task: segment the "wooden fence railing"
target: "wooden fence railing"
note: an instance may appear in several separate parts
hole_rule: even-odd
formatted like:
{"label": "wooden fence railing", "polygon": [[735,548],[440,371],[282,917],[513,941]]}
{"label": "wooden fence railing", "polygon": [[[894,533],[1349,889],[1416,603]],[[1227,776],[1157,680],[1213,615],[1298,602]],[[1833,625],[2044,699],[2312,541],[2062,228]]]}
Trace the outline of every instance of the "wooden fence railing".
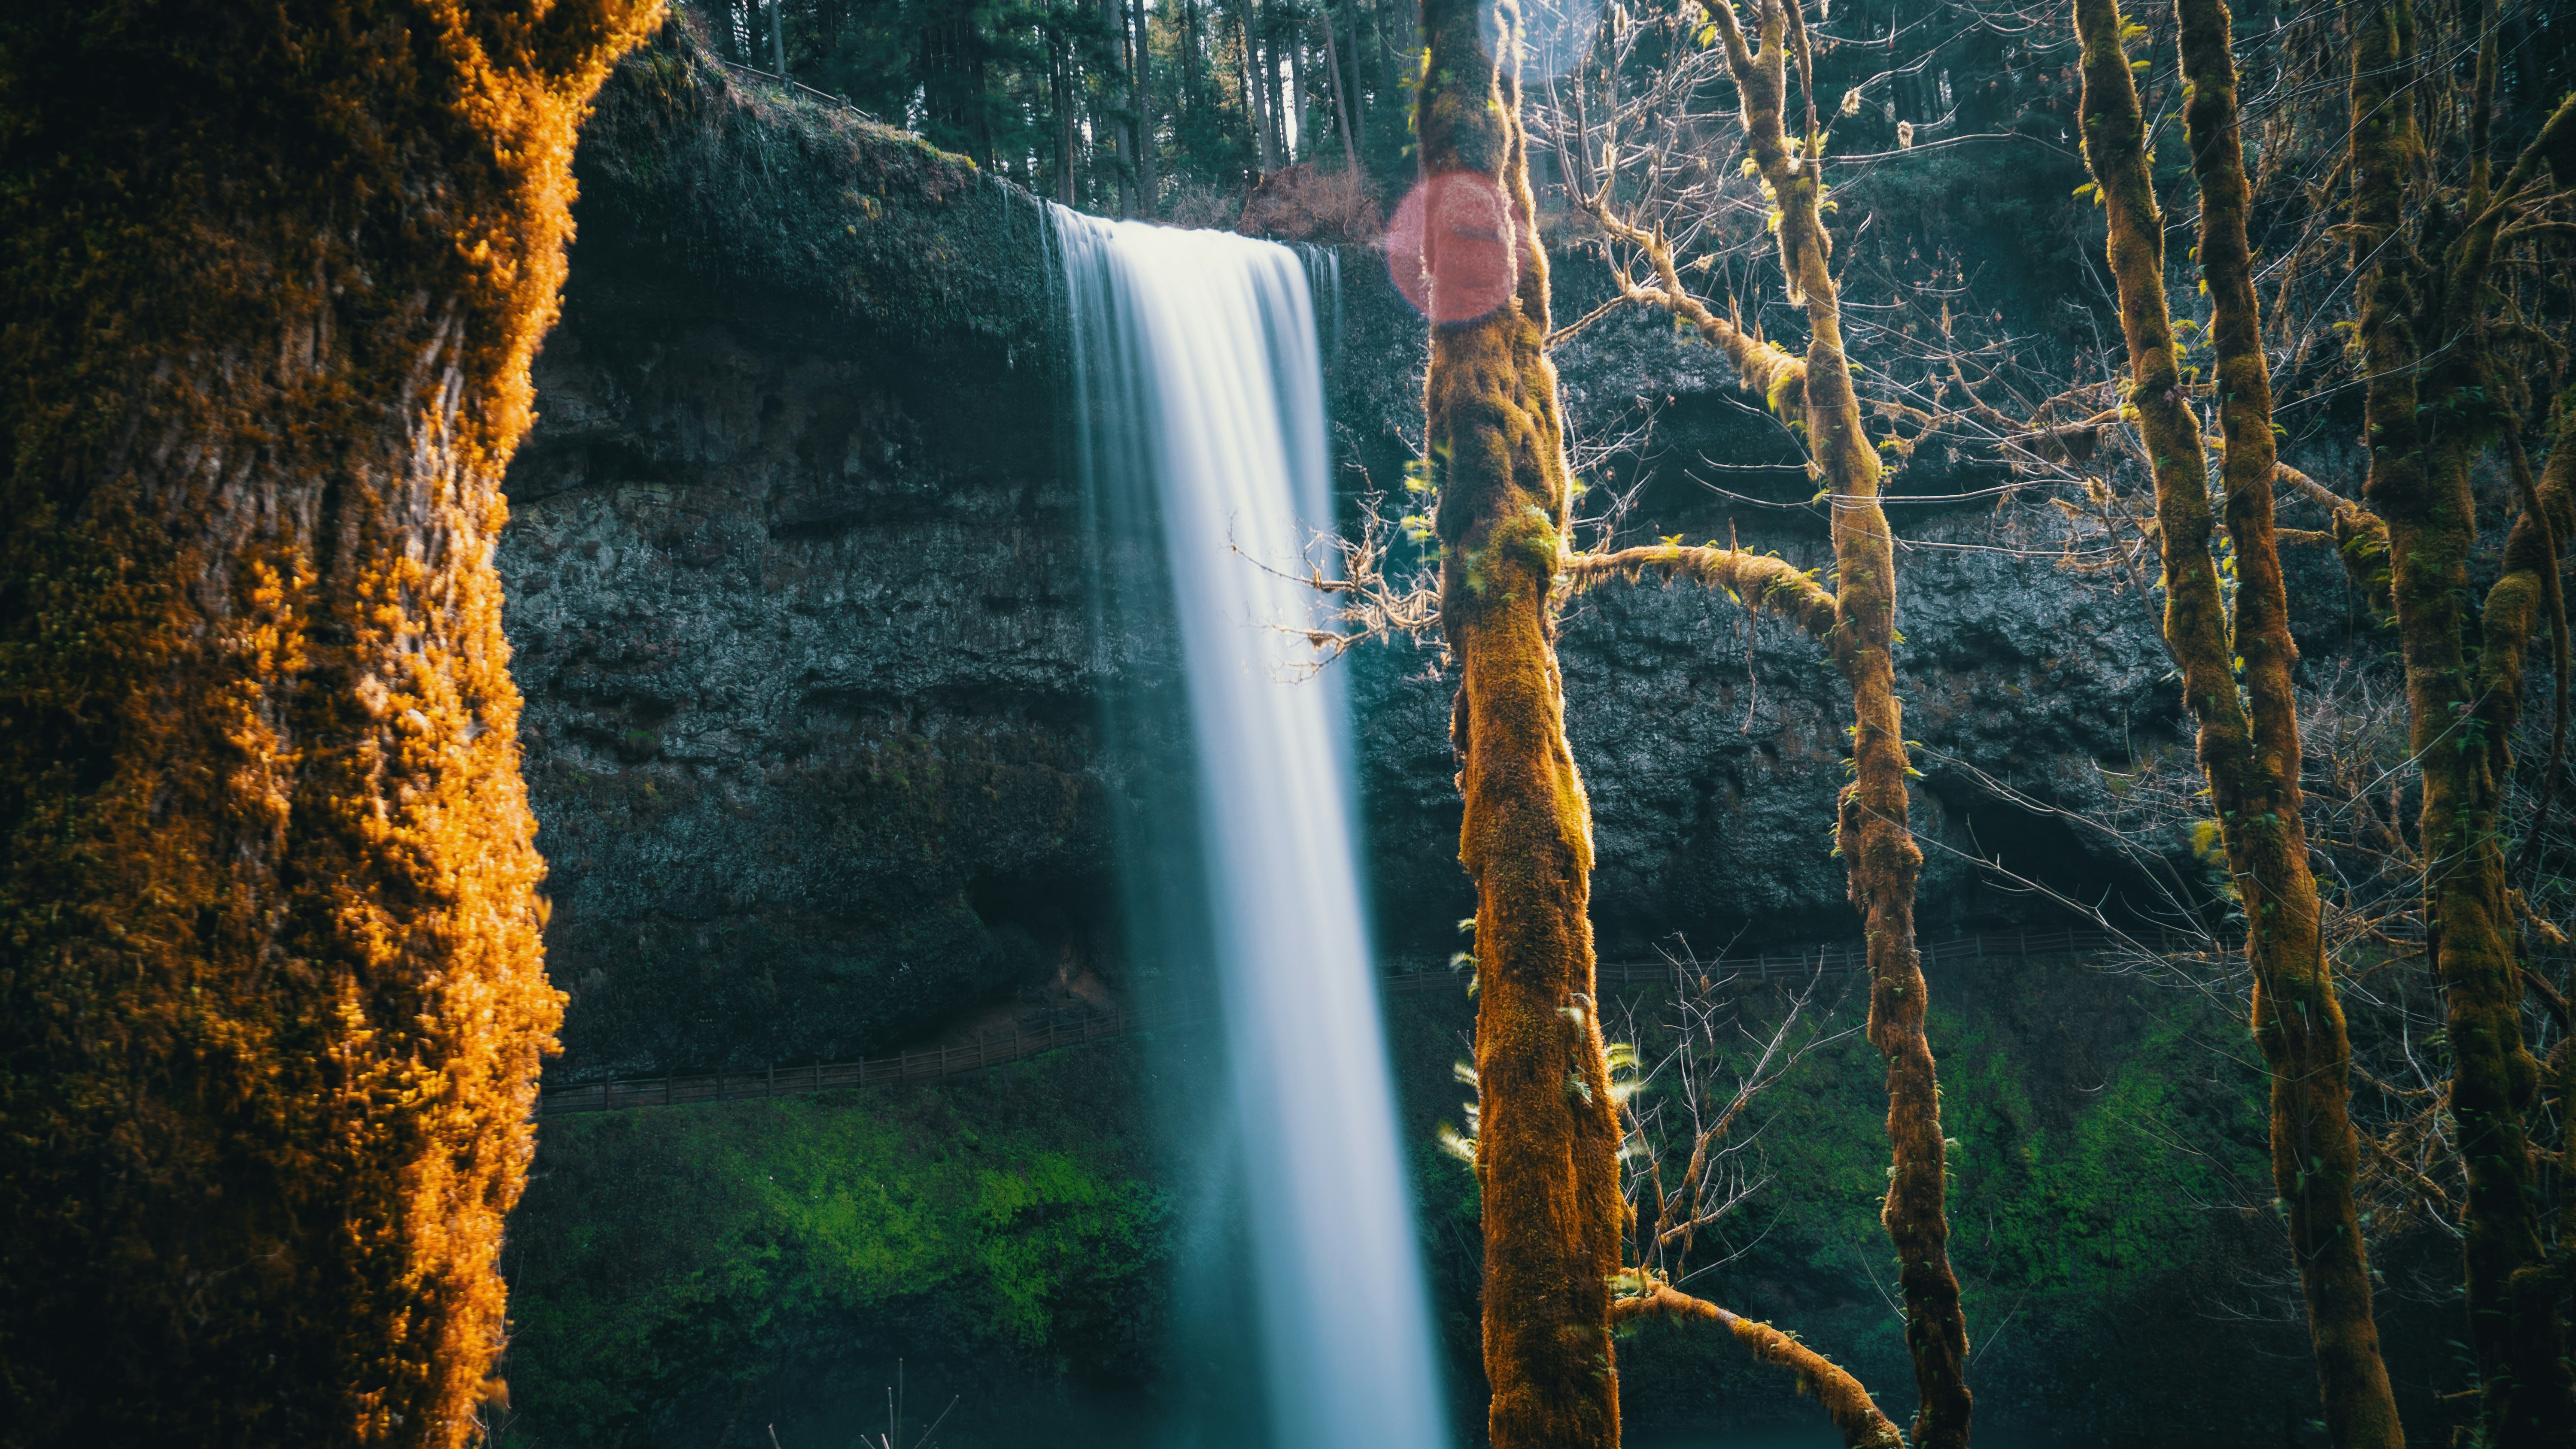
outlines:
{"label": "wooden fence railing", "polygon": [[[1203,1001],[1180,1001],[1112,1011],[967,1043],[860,1061],[729,1072],[624,1078],[546,1087],[541,1091],[537,1113],[547,1116],[820,1092],[968,1073],[1083,1044],[1212,1020],[1213,1006]],[[2123,949],[2184,955],[2211,949],[2206,938],[2069,930],[1984,933],[1925,943],[1920,947],[1925,970],[1972,959],[2093,954]],[[1866,951],[1856,942],[1793,953],[1713,960],[1691,969],[1713,981],[1792,979],[1865,970]],[[1682,969],[1670,962],[1601,962],[1596,976],[1603,987],[1655,986],[1673,983]],[[1434,969],[1387,974],[1381,988],[1389,994],[1412,994],[1438,989],[1463,990],[1463,979],[1455,972]]]}

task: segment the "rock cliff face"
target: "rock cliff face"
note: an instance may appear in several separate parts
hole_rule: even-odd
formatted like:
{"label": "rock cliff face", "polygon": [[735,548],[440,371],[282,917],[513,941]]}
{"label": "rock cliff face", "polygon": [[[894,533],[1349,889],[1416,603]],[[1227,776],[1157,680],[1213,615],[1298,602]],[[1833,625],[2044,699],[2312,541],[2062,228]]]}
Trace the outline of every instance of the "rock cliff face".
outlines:
{"label": "rock cliff face", "polygon": [[573,1001],[564,1066],[577,1071],[828,1058],[881,1048],[1050,972],[1089,919],[1107,863],[1091,682],[1116,662],[1094,637],[1080,500],[1056,467],[1045,238],[1037,210],[957,162],[843,111],[762,102],[671,32],[619,72],[584,140],[578,271],[538,372],[542,421],[508,478],[514,516],[500,551],[551,892],[550,965]]}
{"label": "rock cliff face", "polygon": [[[1098,550],[1059,445],[1063,358],[1044,220],[1037,203],[852,112],[759,96],[672,32],[620,69],[583,141],[578,237],[562,322],[537,365],[542,420],[513,467],[502,562],[553,903],[551,969],[572,994],[566,1072],[805,1060],[883,1050],[985,1006],[1091,969],[1118,977],[1110,820],[1121,785],[1099,728],[1107,691],[1165,686],[1149,558]],[[1646,585],[1580,600],[1565,621],[1568,713],[1598,820],[1597,926],[1608,951],[1637,954],[1678,934],[1696,951],[1843,935],[1853,928],[1828,830],[1843,750],[1842,686],[1805,639],[1698,592]],[[2098,770],[2174,720],[2152,618],[2133,592],[2059,573],[1989,497],[1899,508],[1909,730],[1925,744],[1926,929],[2010,919],[2045,907],[1994,889],[1972,856],[2092,897],[2124,880],[2063,822],[1999,803],[1979,772],[2076,809],[2099,802]],[[1642,484],[1624,536],[1736,537],[1810,565],[1829,558],[1793,448],[1708,351],[1642,315],[1600,323],[1560,358],[1577,432],[1604,437],[1654,412],[1652,439],[1597,466],[1602,495]],[[1396,956],[1442,959],[1469,895],[1457,866],[1447,685],[1430,649],[1395,644],[1351,656],[1379,925]],[[1423,331],[1368,252],[1346,255],[1328,350],[1346,497],[1395,484],[1418,421]],[[1969,492],[1987,480],[1922,459],[1901,485],[1920,496]],[[1560,308],[1587,307],[1585,274],[1564,267]]]}
{"label": "rock cliff face", "polygon": [[[1156,989],[1124,964],[1117,823],[1180,767],[1163,708],[1118,711],[1128,748],[1110,749],[1112,702],[1172,701],[1179,685],[1155,552],[1103,541],[1064,463],[1064,349],[1042,208],[894,131],[740,83],[672,30],[619,68],[582,143],[579,227],[562,321],[537,365],[541,421],[512,468],[500,562],[552,903],[548,966],[572,996],[561,1075],[801,1062],[885,1051],[1042,998]],[[1982,1292],[1987,1406],[2081,1436],[2131,1423],[2212,1425],[2211,1442],[2251,1442],[2303,1402],[2293,1326],[2208,1331],[2197,1294],[2277,1265],[2254,1082],[2233,1065],[2242,1027],[2214,1006],[2058,963],[1950,969],[1933,988]],[[544,1177],[512,1231],[596,1255],[518,1286],[530,1413],[580,1417],[585,1373],[633,1398],[621,1421],[714,1436],[753,1380],[868,1402],[884,1381],[752,1343],[733,1331],[786,1228],[747,1207],[740,1235],[661,1229],[627,1219],[667,1182],[766,1181],[791,1136],[889,1120],[948,1122],[883,1150],[902,1172],[943,1171],[965,1121],[1028,1126],[1032,1151],[1072,1144],[1132,1181],[1133,1236],[1067,1256],[1067,1272],[1177,1248],[1135,1106],[1158,1069],[1123,1054],[1081,1093],[1054,1094],[1069,1062],[780,1117],[657,1112],[548,1131]],[[2080,815],[2108,805],[2102,765],[2177,746],[2177,706],[2149,606],[2128,586],[2061,573],[2030,506],[1994,495],[1997,478],[1926,450],[1899,480],[1901,679],[1918,752],[1926,932],[2047,918],[2057,907],[1972,863],[1980,858],[2085,901],[2149,887],[2083,828],[1998,790]],[[1828,829],[1844,751],[1845,688],[1805,638],[1697,591],[1645,585],[1577,600],[1562,626],[1569,724],[1596,814],[1595,922],[1607,956],[1780,947],[1854,931]],[[1620,540],[1729,538],[1818,567],[1830,556],[1796,449],[1710,352],[1641,314],[1608,318],[1559,353],[1578,439],[1652,433],[1583,465],[1599,499],[1635,492]],[[1884,1104],[1875,1056],[1857,1042],[1784,1097],[1776,1232],[1748,1288],[1883,1384],[1904,1376],[1874,1280]],[[1445,961],[1471,898],[1455,860],[1458,811],[1436,646],[1392,643],[1348,656],[1377,927],[1395,965]],[[1419,424],[1424,332],[1369,253],[1353,252],[1324,311],[1347,515],[1373,486],[1395,496]],[[1460,1386],[1475,1384],[1472,1183],[1428,1145],[1460,1095],[1448,1071],[1470,1004],[1447,991],[1395,997],[1389,1016],[1429,1254]],[[1622,1358],[1638,1402],[1678,1423],[1788,1408],[1741,1358],[1653,1329]],[[908,1279],[811,1318],[813,1339],[922,1359],[952,1296]],[[1137,1349],[1160,1279],[1067,1332]],[[2133,1345],[2189,1339],[2209,1364],[2180,1394]],[[586,1354],[657,1325],[704,1352]],[[1587,310],[1601,282],[1574,261],[1557,270],[1561,314]],[[2294,590],[2340,592],[2332,557],[2294,558]],[[1035,1386],[989,1414],[1061,1415],[1058,1389]],[[959,1349],[953,1370],[989,1386],[993,1364]]]}

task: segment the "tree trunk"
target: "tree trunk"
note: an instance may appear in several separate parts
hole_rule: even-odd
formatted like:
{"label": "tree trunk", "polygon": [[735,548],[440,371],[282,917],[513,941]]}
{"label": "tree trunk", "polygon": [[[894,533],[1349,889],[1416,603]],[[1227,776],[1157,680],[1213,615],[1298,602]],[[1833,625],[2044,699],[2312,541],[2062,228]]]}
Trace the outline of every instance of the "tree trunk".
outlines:
{"label": "tree trunk", "polygon": [[1057,201],[1070,208],[1076,205],[1078,197],[1076,126],[1075,108],[1078,103],[1070,44],[1059,37],[1050,37],[1050,76],[1055,122],[1057,161]]}
{"label": "tree trunk", "polygon": [[[1177,0],[1179,49],[1182,63],[1182,90],[1175,103],[1175,116],[1180,128],[1186,128],[1199,119],[1203,110],[1204,84],[1201,73],[1201,38],[1198,16],[1198,0]],[[1180,150],[1186,163],[1187,150]]]}
{"label": "tree trunk", "polygon": [[576,123],[615,56],[641,36],[651,4],[561,0],[545,11],[356,0],[309,27],[278,6],[208,10],[187,27],[105,24],[83,7],[0,8],[0,53],[45,59],[0,88],[0,428],[14,443],[0,498],[0,1135],[10,1144],[0,1206],[0,1443],[462,1444],[504,1332],[500,1228],[525,1179],[538,1064],[561,1007],[541,968],[542,902],[491,548],[505,516],[501,474],[530,417],[528,364],[557,306]]}
{"label": "tree trunk", "polygon": [[972,109],[969,129],[974,139],[975,155],[979,165],[990,165],[992,158],[992,125],[985,48],[980,38],[970,28],[967,33],[971,46],[969,65],[969,96]]}
{"label": "tree trunk", "polygon": [[[1121,84],[1121,69],[1127,63],[1126,7],[1122,0],[1100,0],[1098,13],[1104,71],[1091,105],[1094,137],[1106,143],[1109,185],[1100,191],[1103,199],[1114,195],[1119,216],[1136,215],[1134,125],[1117,113],[1127,87]],[[1094,167],[1103,164],[1095,153]]]}
{"label": "tree trunk", "polygon": [[1252,59],[1263,127],[1266,169],[1294,164],[1287,145],[1287,128],[1278,72],[1278,59],[1273,38],[1262,21],[1258,0],[1243,0],[1250,27],[1247,34],[1247,53]]}
{"label": "tree trunk", "polygon": [[1261,175],[1265,177],[1279,167],[1266,99],[1266,89],[1261,82],[1259,52],[1255,40],[1252,0],[1234,0],[1240,48],[1240,76],[1244,91],[1245,118],[1254,133]]}
{"label": "tree trunk", "polygon": [[1143,0],[1134,0],[1129,10],[1132,16],[1131,107],[1133,115],[1129,130],[1132,143],[1138,216],[1154,219],[1158,208],[1156,169],[1156,141],[1151,80],[1152,56],[1149,17]]}
{"label": "tree trunk", "polygon": [[[2164,636],[2180,669],[2231,875],[2243,903],[2255,983],[2252,1029],[2269,1068],[2273,1166],[2301,1279],[2330,1439],[2340,1449],[2397,1449],[2405,1442],[2373,1322],[2370,1273],[2353,1196],[2360,1146],[2348,1112],[2350,1053],[2343,1014],[2324,955],[2320,901],[2300,811],[2300,742],[2291,674],[2296,660],[2273,520],[2271,392],[2252,280],[2229,17],[2221,0],[2178,0],[2189,142],[2202,195],[2200,260],[2211,299],[2226,455],[2227,525],[2240,577],[2232,635],[2210,540],[2213,520],[2200,421],[2183,394],[2166,300],[2162,225],[2146,160],[2144,129],[2115,0],[2079,0],[2075,24],[2083,47],[2083,142],[2107,216],[2140,430],[2152,459],[2166,592]],[[2240,705],[2235,660],[2241,657],[2246,702]]]}
{"label": "tree trunk", "polygon": [[1715,10],[1740,95],[1750,153],[1778,200],[1778,246],[1792,297],[1804,305],[1812,335],[1800,374],[1809,445],[1822,481],[1831,493],[1839,620],[1832,652],[1853,693],[1855,779],[1841,797],[1836,845],[1848,864],[1851,902],[1863,913],[1872,989],[1868,1035],[1886,1059],[1893,1177],[1881,1218],[1898,1253],[1907,1340],[1920,1396],[1913,1441],[1922,1449],[1965,1449],[1973,1403],[1966,1381],[1967,1342],[1959,1288],[1947,1256],[1946,1163],[1935,1062],[1924,1029],[1927,991],[1914,942],[1913,900],[1922,858],[1909,827],[1908,761],[1890,651],[1895,638],[1893,543],[1879,497],[1881,469],[1853,392],[1820,204],[1821,133],[1811,100],[1798,143],[1786,134],[1787,64],[1794,44],[1802,92],[1810,89],[1804,20],[1792,3],[1759,0],[1760,51],[1750,49],[1730,9]]}
{"label": "tree trunk", "polygon": [[[1338,53],[1335,40],[1335,12],[1329,5],[1323,12],[1326,58],[1332,80],[1332,96],[1338,122],[1343,132],[1346,159],[1355,178],[1360,174],[1359,151],[1366,146],[1360,118],[1361,97],[1357,89],[1357,54],[1353,53],[1350,70],[1346,71]],[[1354,27],[1354,53],[1359,45]]]}
{"label": "tree trunk", "polygon": [[2492,28],[2481,52],[2472,122],[2476,154],[2463,213],[2470,220],[2431,259],[2439,270],[2418,280],[2414,252],[2385,246],[2404,223],[2407,191],[2422,150],[2408,76],[2418,65],[2411,5],[2393,0],[2355,15],[2351,99],[2352,253],[2361,299],[2359,333],[2368,371],[2363,410],[2371,463],[2364,495],[2388,528],[2393,593],[2423,794],[2420,817],[2428,949],[2443,986],[2453,1071],[2448,1101],[2468,1182],[2462,1235],[2471,1342],[2480,1370],[2481,1430],[2500,1449],[2563,1445],[2576,1430],[2555,1291],[2532,1291],[2547,1274],[2536,1170],[2523,1117],[2538,1092],[2538,1068],[2522,1036],[2522,997],[2501,820],[2511,763],[2509,727],[2519,712],[2524,635],[2503,639],[2498,621],[2473,619],[2468,564],[2477,526],[2470,471],[2499,426],[2483,313],[2486,270],[2508,198],[2533,179],[2552,137],[2566,135],[2576,99],[2561,107],[2499,193],[2490,194],[2484,142],[2494,69]]}
{"label": "tree trunk", "polygon": [[[2528,642],[2536,631],[2554,622],[2563,638],[2566,613],[2558,579],[2565,542],[2576,530],[2576,406],[2563,405],[2551,454],[2506,542],[2502,575],[2487,596],[2481,621],[2484,643],[2479,676],[2491,776],[2501,800],[2501,782],[2513,766],[2508,747],[2522,712]],[[2488,1285],[2507,1320],[2502,1345],[2512,1391],[2495,1406],[2492,1437],[2499,1445],[2532,1446],[2576,1442],[2576,1381],[2567,1358],[2567,1325],[2559,1315],[2576,1269],[2567,1209],[2576,1159],[2576,1126],[2566,1122],[2567,1084],[2576,1082],[2576,1051],[2561,1045],[2562,1094],[2559,1239],[2554,1256],[2545,1250],[2535,1224],[2521,1252],[2496,1264],[2503,1280]],[[2536,1212],[2542,1204],[2535,1173],[2525,1166],[2529,1190],[2522,1202]],[[2567,677],[2564,659],[2554,663],[2559,681]]]}
{"label": "tree trunk", "polygon": [[1343,76],[1333,35],[1331,19],[1328,11],[1325,17],[1325,55],[1330,83],[1330,97],[1337,127],[1340,133],[1348,171],[1355,181],[1360,178],[1361,170]]}
{"label": "tree trunk", "polygon": [[[1462,673],[1452,721],[1465,804],[1460,856],[1476,886],[1478,1148],[1485,1245],[1483,1336],[1494,1449],[1613,1449],[1620,1429],[1609,1305],[1625,1221],[1615,1158],[1620,1138],[1598,1018],[1587,895],[1592,849],[1589,808],[1566,739],[1550,602],[1570,506],[1556,379],[1543,347],[1550,328],[1547,269],[1533,232],[1515,73],[1483,53],[1476,0],[1427,0],[1423,16],[1431,55],[1415,113],[1426,175],[1483,178],[1494,209],[1480,241],[1517,262],[1513,293],[1480,318],[1433,325],[1426,393],[1427,447],[1440,491],[1441,621]],[[1437,289],[1450,242],[1440,225],[1425,225],[1426,262]],[[1518,35],[1518,0],[1498,0],[1505,32]]]}
{"label": "tree trunk", "polygon": [[1311,129],[1312,96],[1307,71],[1302,31],[1291,31],[1288,47],[1288,83],[1286,87],[1287,104],[1283,109],[1283,142],[1292,164],[1301,159],[1312,160]]}

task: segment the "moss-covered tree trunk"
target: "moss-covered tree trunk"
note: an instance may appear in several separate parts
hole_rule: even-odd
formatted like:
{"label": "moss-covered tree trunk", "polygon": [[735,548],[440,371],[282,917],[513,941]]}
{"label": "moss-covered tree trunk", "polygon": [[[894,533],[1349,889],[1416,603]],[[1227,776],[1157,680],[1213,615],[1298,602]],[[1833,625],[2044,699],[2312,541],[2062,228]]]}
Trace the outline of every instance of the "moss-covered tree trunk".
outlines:
{"label": "moss-covered tree trunk", "polygon": [[1909,826],[1908,761],[1893,668],[1895,587],[1893,535],[1879,498],[1883,469],[1864,430],[1844,345],[1830,239],[1822,223],[1822,136],[1812,102],[1797,140],[1785,132],[1788,63],[1795,55],[1802,96],[1812,87],[1802,15],[1788,0],[1759,0],[1759,51],[1749,46],[1729,7],[1715,9],[1742,104],[1748,147],[1774,199],[1781,260],[1794,299],[1803,302],[1811,334],[1801,373],[1808,442],[1818,480],[1831,494],[1837,621],[1829,643],[1853,698],[1855,777],[1840,798],[1836,843],[1848,866],[1851,901],[1862,913],[1872,986],[1868,1034],[1886,1060],[1893,1175],[1881,1217],[1898,1255],[1907,1340],[1920,1399],[1912,1437],[1920,1449],[1961,1449],[1968,1441],[1972,1401],[1966,1378],[1968,1347],[1959,1287],[1947,1254],[1946,1165],[1936,1066],[1925,1031],[1927,991],[1915,942],[1914,901],[1922,857]]}
{"label": "moss-covered tree trunk", "polygon": [[[1476,1042],[1480,1111],[1477,1154],[1486,1249],[1482,1312],[1491,1440],[1497,1449],[1607,1449],[1619,1440],[1617,1381],[1609,1326],[1611,1279],[1619,1271],[1624,1213],[1617,1172],[1618,1127],[1596,1007],[1593,946],[1587,914],[1592,845],[1588,804],[1566,740],[1550,603],[1569,503],[1556,376],[1543,351],[1550,326],[1546,264],[1526,219],[1533,215],[1515,71],[1485,51],[1476,0],[1428,0],[1423,11],[1430,51],[1415,114],[1428,197],[1424,258],[1435,319],[1457,314],[1442,289],[1481,290],[1507,270],[1510,290],[1477,317],[1432,323],[1425,442],[1440,485],[1441,621],[1462,673],[1452,721],[1465,809],[1460,855],[1478,890],[1475,949],[1480,995]],[[1508,55],[1520,32],[1516,0],[1492,6]]]}
{"label": "moss-covered tree trunk", "polygon": [[[2477,528],[2471,469],[2512,421],[2499,407],[2492,340],[2485,326],[2487,274],[2509,207],[2576,133],[2576,98],[2561,106],[2503,184],[2493,187],[2485,146],[2495,63],[2492,27],[2482,48],[2472,104],[2472,173],[2464,193],[2428,199],[2413,237],[2401,236],[2426,155],[2412,99],[2420,61],[2410,0],[2385,0],[2352,15],[2350,234],[2365,366],[2366,499],[2388,530],[2393,597],[2423,795],[2419,817],[2428,951],[2442,983],[2452,1070],[2448,1102],[2468,1183],[2462,1228],[2470,1336],[2480,1375],[2480,1430],[2501,1449],[2564,1444],[2576,1431],[2564,1333],[2547,1265],[2537,1167],[2524,1117],[2538,1094],[2538,1067],[2523,1038],[2521,981],[2505,851],[2511,725],[2519,716],[2524,648],[2536,614],[2516,608],[2538,582],[2508,574],[2489,601],[2504,609],[2482,621],[2469,581]],[[2518,532],[2525,574],[2538,570],[2548,504]]]}
{"label": "moss-covered tree trunk", "polygon": [[459,1444],[503,1335],[499,1225],[522,1184],[537,1063],[559,1011],[540,966],[538,880],[492,556],[504,463],[529,421],[528,363],[556,305],[576,122],[612,59],[646,24],[651,1],[290,0],[273,6],[23,5],[0,9],[0,514],[0,1364],[0,1443]]}
{"label": "moss-covered tree trunk", "polygon": [[2271,390],[2253,285],[2229,15],[2221,0],[2178,0],[2188,136],[2201,196],[2200,261],[2212,304],[2228,530],[2239,577],[2232,628],[2211,543],[2214,522],[2200,421],[2184,391],[2166,298],[2162,223],[2146,158],[2144,127],[2115,0],[2077,0],[2076,23],[2082,46],[2084,148],[2104,205],[2132,377],[2129,401],[2151,458],[2166,597],[2164,634],[2181,673],[2231,875],[2243,902],[2255,984],[2251,1025],[2270,1074],[2270,1129],[2276,1188],[2288,1214],[2331,1441],[2340,1448],[2397,1449],[2404,1441],[2372,1314],[2371,1279],[2353,1195],[2360,1145],[2348,1111],[2350,1054],[2344,1016],[2323,952],[2321,908],[2300,810],[2301,747],[2292,677],[2297,658],[2273,519]]}
{"label": "moss-covered tree trunk", "polygon": [[[2534,1233],[2511,1258],[2500,1253],[2487,1270],[2489,1301],[2498,1305],[2506,1324],[2489,1342],[2508,1356],[2509,1391],[2493,1401],[2494,1440],[2508,1446],[2576,1443],[2576,1366],[2569,1363],[2568,1325],[2560,1313],[2576,1280],[2576,1224],[2570,1223],[2571,1163],[2576,1163],[2576,1123],[2569,1123],[2567,1083],[2576,1082],[2576,1054],[2563,1039],[2556,1054],[2561,1081],[2559,1192],[2555,1247],[2545,1247],[2536,1222],[2549,1206],[2540,1194],[2537,1154],[2524,1165]],[[2555,620],[2563,632],[2565,606],[2558,577],[2565,543],[2576,531],[2576,391],[2560,397],[2553,449],[2506,540],[2502,573],[2486,597],[2480,623],[2479,696],[2489,777],[2501,784],[2513,765],[2509,747],[2523,712],[2529,643]]]}

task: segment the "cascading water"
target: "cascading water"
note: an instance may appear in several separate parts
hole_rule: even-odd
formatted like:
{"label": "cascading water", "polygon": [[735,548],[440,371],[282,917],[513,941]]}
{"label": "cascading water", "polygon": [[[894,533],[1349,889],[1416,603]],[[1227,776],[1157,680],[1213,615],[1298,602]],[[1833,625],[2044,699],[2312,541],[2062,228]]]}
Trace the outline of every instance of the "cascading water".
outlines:
{"label": "cascading water", "polygon": [[1168,566],[1195,762],[1195,878],[1225,1026],[1226,1079],[1247,1215],[1269,1432],[1276,1449],[1441,1449],[1449,1439],[1403,1171],[1354,851],[1345,702],[1331,677],[1299,678],[1314,656],[1294,629],[1314,617],[1314,592],[1287,576],[1332,513],[1314,304],[1303,262],[1287,248],[1235,236],[1105,221],[1058,209],[1051,214],[1070,305],[1077,447],[1094,493],[1126,491],[1152,510]]}

